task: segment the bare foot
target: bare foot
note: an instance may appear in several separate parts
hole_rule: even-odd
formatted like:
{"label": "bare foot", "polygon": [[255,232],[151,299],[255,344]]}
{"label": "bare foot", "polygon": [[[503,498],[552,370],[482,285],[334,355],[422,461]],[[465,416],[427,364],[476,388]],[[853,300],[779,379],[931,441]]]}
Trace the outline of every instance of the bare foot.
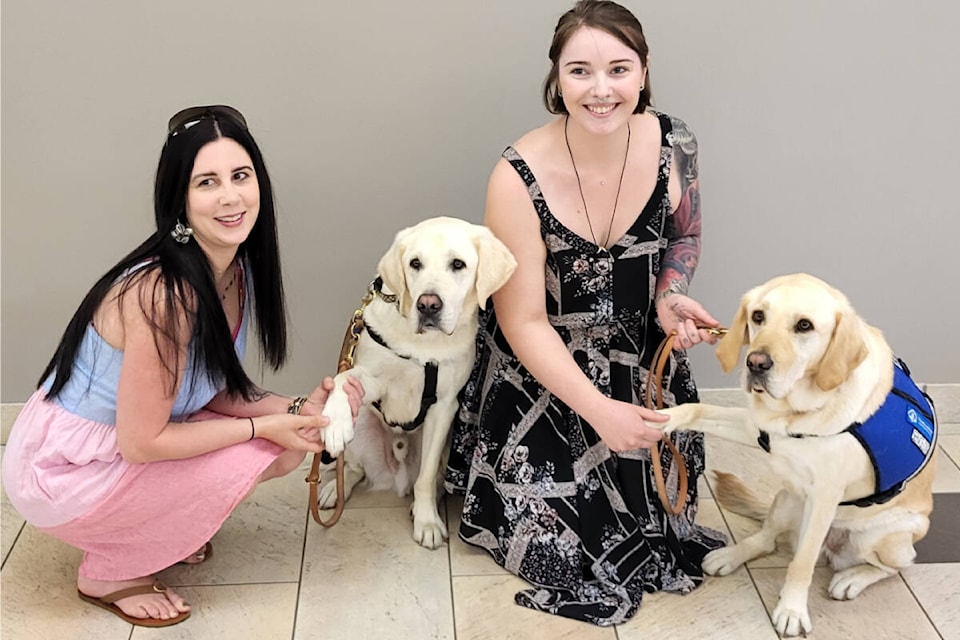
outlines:
{"label": "bare foot", "polygon": [[[129,616],[140,618],[149,618],[167,620],[175,617],[184,612],[190,611],[190,607],[179,594],[168,588],[164,591],[126,597],[114,603]],[[127,588],[152,585],[157,578],[151,576],[125,581],[99,581],[78,576],[77,584],[79,591],[88,596],[99,598]]]}

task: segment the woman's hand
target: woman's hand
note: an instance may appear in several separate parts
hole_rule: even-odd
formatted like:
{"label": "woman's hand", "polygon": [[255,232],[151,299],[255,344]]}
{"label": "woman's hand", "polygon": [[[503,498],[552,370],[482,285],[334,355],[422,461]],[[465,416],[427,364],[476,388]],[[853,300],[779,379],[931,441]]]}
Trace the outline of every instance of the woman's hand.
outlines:
{"label": "woman's hand", "polygon": [[[323,409],[331,391],[335,389],[335,380],[331,377],[325,377],[320,384],[310,394],[301,409],[301,416],[321,416]],[[356,421],[359,411],[363,404],[364,390],[360,382],[355,378],[348,376],[343,388],[347,395],[354,421]],[[302,436],[311,441],[318,440],[322,442],[320,435],[320,429],[330,421],[324,417],[321,425],[304,432]]]}
{"label": "woman's hand", "polygon": [[715,344],[720,337],[703,329],[699,329],[698,326],[719,327],[720,323],[709,314],[698,302],[687,296],[677,293],[673,293],[661,299],[656,306],[659,321],[666,335],[670,335],[674,330],[678,333],[674,349],[679,350],[688,349],[701,342]]}
{"label": "woman's hand", "polygon": [[668,416],[625,402],[605,397],[589,414],[582,416],[588,421],[611,451],[618,452],[641,448],[649,448],[662,438],[662,426],[649,426],[646,422],[663,423],[669,420]]}
{"label": "woman's hand", "polygon": [[257,437],[269,440],[287,449],[318,453],[323,450],[323,445],[320,435],[321,428],[327,424],[328,419],[320,415],[299,415],[284,413],[282,414],[272,414],[251,418],[254,422],[254,432]]}

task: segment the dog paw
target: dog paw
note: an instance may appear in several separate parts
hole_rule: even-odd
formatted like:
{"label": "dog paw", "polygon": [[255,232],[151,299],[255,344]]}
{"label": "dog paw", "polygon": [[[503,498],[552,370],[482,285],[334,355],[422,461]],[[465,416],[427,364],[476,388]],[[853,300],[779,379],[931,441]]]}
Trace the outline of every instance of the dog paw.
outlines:
{"label": "dog paw", "polygon": [[858,565],[835,573],[832,577],[827,591],[832,598],[838,600],[847,600],[854,599],[867,587],[877,581],[890,575],[879,568],[869,565]]}
{"label": "dog paw", "polygon": [[429,549],[435,549],[441,546],[448,537],[447,527],[439,515],[436,508],[418,509],[415,501],[412,509],[413,521],[413,537],[417,544]]}
{"label": "dog paw", "polygon": [[669,416],[670,420],[665,423],[651,423],[651,425],[662,426],[664,434],[668,435],[676,431],[682,431],[688,429],[692,419],[691,412],[687,405],[680,405],[673,407],[658,410],[658,412]]}
{"label": "dog paw", "polygon": [[771,619],[780,637],[803,635],[812,632],[812,625],[808,610],[805,602],[792,604],[781,598],[773,612]]}
{"label": "dog paw", "polygon": [[322,429],[322,435],[325,450],[333,457],[339,456],[354,436],[354,425],[352,412],[346,394],[333,392],[326,403],[322,414],[330,420],[328,425]]}
{"label": "dog paw", "polygon": [[743,560],[739,557],[737,546],[733,545],[715,550],[707,554],[702,561],[702,568],[707,574],[717,576],[723,576],[728,575],[736,570],[743,564]]}
{"label": "dog paw", "polygon": [[335,480],[333,481],[324,483],[319,487],[317,504],[319,509],[329,509],[335,506],[337,498],[337,489]]}

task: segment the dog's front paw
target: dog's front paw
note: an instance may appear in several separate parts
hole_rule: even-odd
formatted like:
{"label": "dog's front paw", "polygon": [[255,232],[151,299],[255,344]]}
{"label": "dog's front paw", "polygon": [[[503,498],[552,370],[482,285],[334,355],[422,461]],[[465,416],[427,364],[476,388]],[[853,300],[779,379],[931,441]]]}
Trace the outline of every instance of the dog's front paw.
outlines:
{"label": "dog's front paw", "polygon": [[781,637],[788,636],[806,635],[812,631],[812,625],[805,598],[795,599],[784,597],[782,593],[780,599],[772,614],[772,621],[777,631]]}
{"label": "dog's front paw", "polygon": [[676,431],[680,431],[688,429],[695,419],[695,412],[690,407],[693,405],[679,405],[677,406],[658,410],[658,413],[662,413],[669,416],[670,420],[666,423],[654,423],[658,425],[663,424],[663,429],[665,436]]}
{"label": "dog's front paw", "polygon": [[447,527],[440,517],[435,504],[424,507],[415,500],[412,507],[413,522],[413,538],[420,545],[429,549],[435,549],[441,546],[448,537]]}
{"label": "dog's front paw", "polygon": [[728,575],[736,570],[743,564],[744,560],[740,556],[737,545],[733,545],[714,550],[707,554],[702,561],[702,568],[707,574],[717,576],[723,576]]}
{"label": "dog's front paw", "polygon": [[341,391],[334,391],[330,395],[324,407],[323,413],[330,421],[328,425],[322,429],[322,436],[326,450],[332,457],[336,457],[342,453],[346,446],[354,438],[354,424],[352,411],[346,394]]}

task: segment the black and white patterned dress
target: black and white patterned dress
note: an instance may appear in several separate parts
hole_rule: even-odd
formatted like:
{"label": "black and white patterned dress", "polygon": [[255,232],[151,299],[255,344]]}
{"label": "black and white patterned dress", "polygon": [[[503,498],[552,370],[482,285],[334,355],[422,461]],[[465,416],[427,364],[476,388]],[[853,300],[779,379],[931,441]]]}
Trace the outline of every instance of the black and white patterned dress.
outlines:
{"label": "black and white patterned dress", "polygon": [[[612,454],[585,420],[543,388],[517,360],[497,324],[495,309],[482,315],[476,366],[464,390],[455,423],[446,483],[448,491],[466,493],[459,536],[468,543],[487,550],[501,566],[530,582],[532,588],[516,594],[517,604],[601,625],[619,624],[635,613],[645,591],[689,592],[702,582],[701,560],[706,553],[725,544],[720,533],[694,525],[698,478],[704,469],[703,435],[685,432],[673,440],[687,461],[689,480],[687,508],[678,516],[667,516],[656,494],[648,449]],[[656,113],[661,122],[662,142],[659,175],[653,194],[627,233],[607,253],[564,226],[552,215],[530,168],[511,146],[503,154],[525,182],[541,222],[541,234],[546,246],[546,303],[549,320],[585,373],[604,394],[640,405],[651,359],[663,336],[652,302],[660,263],[667,245],[664,226],[672,223],[668,184],[673,148],[671,117]],[[664,374],[665,404],[698,401],[686,356],[675,352]],[[669,489],[674,497],[678,478],[670,453],[663,447],[662,459]]]}

